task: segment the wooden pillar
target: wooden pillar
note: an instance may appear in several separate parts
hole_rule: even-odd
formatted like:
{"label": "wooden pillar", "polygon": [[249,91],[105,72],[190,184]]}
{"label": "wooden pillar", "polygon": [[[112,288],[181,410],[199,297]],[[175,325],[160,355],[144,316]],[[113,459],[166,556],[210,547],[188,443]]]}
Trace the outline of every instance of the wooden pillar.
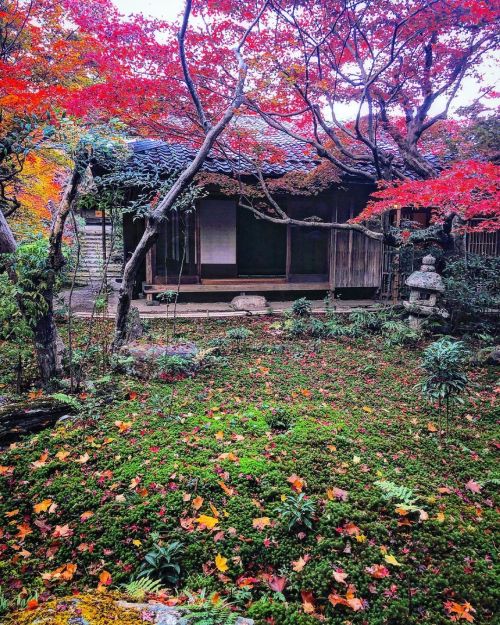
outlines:
{"label": "wooden pillar", "polygon": [[286,279],[288,282],[290,278],[291,260],[291,228],[290,224],[287,224],[286,239]]}
{"label": "wooden pillar", "polygon": [[[393,269],[394,271],[392,290],[392,301],[393,305],[397,304],[399,298],[400,280],[400,271],[399,254],[396,253],[394,257]],[[401,223],[401,209],[397,207],[396,214],[396,219],[395,224],[398,229]]]}
{"label": "wooden pillar", "polygon": [[[146,254],[146,284],[151,285],[153,284],[153,251],[151,247]],[[146,298],[148,302],[153,302],[153,293],[147,293]]]}

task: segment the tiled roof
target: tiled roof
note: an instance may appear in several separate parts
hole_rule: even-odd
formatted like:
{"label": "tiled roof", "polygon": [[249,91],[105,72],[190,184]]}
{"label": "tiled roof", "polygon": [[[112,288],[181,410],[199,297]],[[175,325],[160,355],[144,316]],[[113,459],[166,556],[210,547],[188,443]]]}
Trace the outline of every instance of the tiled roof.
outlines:
{"label": "tiled roof", "polygon": [[[310,155],[310,147],[296,140],[288,135],[269,126],[259,118],[245,116],[237,119],[234,123],[235,128],[239,123],[244,130],[251,130],[253,139],[277,147],[286,156],[275,160],[269,160],[260,165],[264,176],[277,177],[293,171],[309,171],[320,163],[319,157]],[[166,173],[185,169],[192,161],[196,153],[196,149],[183,143],[169,143],[156,140],[145,139],[130,142],[129,146],[133,153],[133,160],[140,160],[142,167],[150,163],[152,167],[159,167]],[[236,156],[223,157],[219,151],[212,150],[202,166],[202,171],[231,175],[237,172],[241,174],[252,174],[252,168],[247,159]],[[376,172],[370,163],[357,163],[353,167],[372,175]],[[404,171],[405,175],[412,177],[412,172]],[[398,155],[396,154],[394,163],[398,166]],[[403,165],[399,162],[399,167],[403,170]],[[429,161],[435,160],[430,157]],[[387,146],[383,148],[390,150]]]}

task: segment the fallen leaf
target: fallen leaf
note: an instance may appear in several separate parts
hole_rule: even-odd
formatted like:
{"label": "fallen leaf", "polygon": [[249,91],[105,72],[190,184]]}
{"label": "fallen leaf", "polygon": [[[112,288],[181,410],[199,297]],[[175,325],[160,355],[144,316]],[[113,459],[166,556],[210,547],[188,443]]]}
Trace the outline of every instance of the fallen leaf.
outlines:
{"label": "fallen leaf", "polygon": [[119,421],[115,421],[114,423],[121,433],[125,433],[129,431],[130,430],[132,426],[132,422],[128,421],[129,422]]}
{"label": "fallen leaf", "polygon": [[305,485],[305,481],[301,478],[295,474],[292,474],[287,480],[291,485],[293,490],[298,493],[301,493]]}
{"label": "fallen leaf", "polygon": [[303,558],[302,556],[297,560],[292,562],[292,567],[295,572],[301,572],[304,568],[308,561],[309,561],[310,557],[309,555],[305,555]]}
{"label": "fallen leaf", "polygon": [[38,514],[41,512],[43,512],[47,511],[50,507],[52,505],[53,501],[52,499],[46,499],[41,502],[37,504],[34,504],[33,508],[35,513]]}
{"label": "fallen leaf", "polygon": [[43,452],[45,453],[42,453],[39,459],[39,460],[32,462],[31,465],[35,468],[40,468],[46,465],[47,464],[47,460],[49,455],[48,452]]}
{"label": "fallen leaf", "polygon": [[220,553],[216,556],[215,560],[215,564],[217,569],[222,572],[226,572],[229,568],[227,564],[227,558],[223,557]]}
{"label": "fallen leaf", "polygon": [[394,566],[402,566],[402,564],[398,562],[396,558],[392,555],[386,554],[384,557],[385,561],[389,564],[393,565]]}
{"label": "fallen leaf", "polygon": [[270,589],[276,592],[282,593],[287,583],[287,577],[270,576],[267,581]]}
{"label": "fallen leaf", "polygon": [[341,583],[346,584],[345,580],[348,576],[348,573],[345,572],[341,569],[335,569],[333,572],[333,576],[335,580],[339,583]]}
{"label": "fallen leaf", "polygon": [[386,577],[390,575],[389,570],[385,566],[378,564],[373,565],[365,568],[365,571],[375,579],[381,579]]}
{"label": "fallen leaf", "polygon": [[313,595],[311,591],[301,591],[302,606],[304,613],[308,614],[312,614],[315,612],[315,608]]}
{"label": "fallen leaf", "polygon": [[195,510],[199,510],[203,504],[204,500],[204,498],[200,496],[197,496],[194,500],[193,498],[192,504]]}
{"label": "fallen leaf", "polygon": [[204,515],[202,515],[195,519],[195,522],[199,524],[200,526],[204,526],[209,529],[213,529],[219,522],[220,521],[216,518],[210,516]]}
{"label": "fallen leaf", "polygon": [[55,538],[64,538],[69,537],[73,535],[73,530],[68,526],[70,525],[66,524],[61,526],[60,525],[56,525],[55,529],[52,535]]}
{"label": "fallen leaf", "polygon": [[266,527],[271,525],[271,522],[269,517],[262,517],[258,518],[254,518],[252,522],[252,524],[254,528],[259,530],[260,531],[264,529]]}
{"label": "fallen leaf", "polygon": [[474,493],[480,493],[482,489],[482,486],[478,483],[472,479],[471,479],[466,483],[465,488]]}

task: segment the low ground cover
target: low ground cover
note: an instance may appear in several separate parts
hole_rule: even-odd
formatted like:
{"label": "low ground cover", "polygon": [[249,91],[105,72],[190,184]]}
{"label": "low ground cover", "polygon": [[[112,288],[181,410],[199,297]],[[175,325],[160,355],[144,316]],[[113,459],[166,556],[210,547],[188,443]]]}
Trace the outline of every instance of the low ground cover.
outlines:
{"label": "low ground cover", "polygon": [[[169,384],[160,379],[141,383],[131,375],[114,373],[109,381],[116,398],[107,405],[97,402],[91,390],[79,397],[81,416],[12,445],[0,455],[0,584],[5,598],[38,596],[38,602],[86,588],[114,589],[148,568],[150,575],[162,577],[172,602],[183,602],[190,595],[218,593],[259,625],[307,625],[319,622],[380,625],[418,622],[439,625],[459,620],[492,623],[499,583],[494,570],[495,490],[499,486],[495,468],[497,406],[492,369],[472,370],[472,384],[464,405],[455,414],[448,441],[439,436],[437,410],[424,404],[416,386],[423,343],[411,348],[390,346],[376,337],[303,338],[284,334],[271,317],[245,321],[249,334],[235,342],[227,331],[241,326],[241,320],[177,322],[180,336],[203,347],[218,345],[221,352],[209,368]],[[151,331],[156,341],[165,336],[164,322],[158,322]],[[161,548],[172,555],[160,557]]]}

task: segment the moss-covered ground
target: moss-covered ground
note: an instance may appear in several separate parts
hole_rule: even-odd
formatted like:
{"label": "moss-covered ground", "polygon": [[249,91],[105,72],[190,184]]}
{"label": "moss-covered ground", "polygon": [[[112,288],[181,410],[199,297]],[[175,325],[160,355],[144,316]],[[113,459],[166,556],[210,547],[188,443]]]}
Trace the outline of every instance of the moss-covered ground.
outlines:
{"label": "moss-covered ground", "polygon": [[[121,398],[106,406],[95,404],[91,393],[79,399],[84,407],[82,416],[11,445],[0,456],[0,584],[6,597],[39,595],[38,601],[98,586],[112,588],[132,579],[152,544],[151,532],[159,532],[163,545],[179,539],[183,544],[180,587],[171,594],[218,592],[259,625],[366,624],[372,625],[414,623],[441,625],[457,620],[493,624],[499,586],[495,571],[495,503],[498,406],[494,370],[473,369],[466,401],[453,418],[448,438],[439,437],[437,409],[424,404],[417,389],[421,348],[388,348],[377,338],[314,341],[283,336],[269,317],[245,321],[254,334],[241,348],[225,347],[223,358],[195,376],[170,384],[159,381],[147,382],[113,373],[113,383]],[[179,335],[203,346],[242,320],[179,322]],[[298,525],[289,530],[278,509],[301,491],[316,504],[311,529]],[[388,500],[376,482],[384,480],[413,490],[416,511],[406,510],[397,499]],[[160,322],[154,330],[156,340],[165,334]]]}

